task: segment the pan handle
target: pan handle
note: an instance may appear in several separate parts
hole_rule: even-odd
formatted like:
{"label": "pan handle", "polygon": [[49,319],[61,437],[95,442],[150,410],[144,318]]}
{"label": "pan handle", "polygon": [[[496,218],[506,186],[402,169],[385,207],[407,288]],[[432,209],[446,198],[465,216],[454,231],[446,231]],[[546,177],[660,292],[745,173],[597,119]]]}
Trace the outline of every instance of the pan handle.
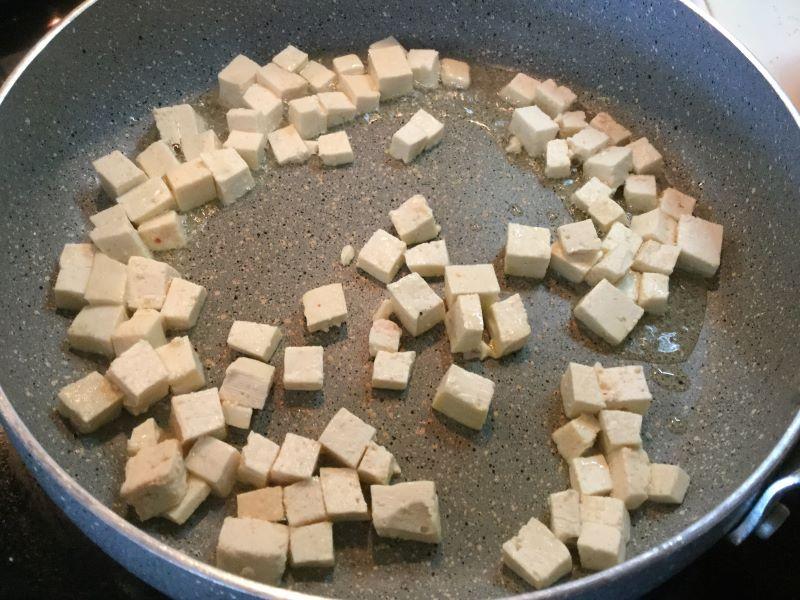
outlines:
{"label": "pan handle", "polygon": [[728,534],[729,541],[737,546],[754,533],[761,539],[767,539],[782,525],[791,512],[780,500],[783,495],[792,490],[800,487],[800,468],[779,478],[767,487],[739,525]]}

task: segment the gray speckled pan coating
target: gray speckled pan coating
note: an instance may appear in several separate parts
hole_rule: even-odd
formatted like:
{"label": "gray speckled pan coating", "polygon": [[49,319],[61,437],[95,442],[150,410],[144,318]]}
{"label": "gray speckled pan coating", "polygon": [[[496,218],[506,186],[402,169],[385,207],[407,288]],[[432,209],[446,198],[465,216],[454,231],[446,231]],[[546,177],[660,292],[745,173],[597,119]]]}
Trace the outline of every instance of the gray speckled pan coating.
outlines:
{"label": "gray speckled pan coating", "polygon": [[[681,531],[721,502],[759,465],[780,438],[797,410],[800,275],[797,246],[800,135],[789,113],[759,74],[727,41],[683,7],[669,3],[629,6],[596,2],[388,3],[358,2],[197,2],[100,2],[64,30],[19,80],[0,111],[0,192],[5,216],[0,221],[0,312],[2,387],[27,426],[52,457],[89,492],[117,511],[126,435],[135,420],[126,416],[95,435],[78,438],[53,414],[55,390],[94,367],[92,361],[66,351],[65,333],[70,319],[53,311],[49,294],[61,245],[85,238],[90,213],[109,204],[99,192],[89,161],[117,147],[130,156],[153,136],[150,108],[195,99],[215,84],[216,72],[239,51],[263,63],[289,41],[312,53],[363,52],[371,41],[392,33],[409,47],[435,47],[445,55],[551,76],[575,89],[590,111],[605,109],[664,151],[671,180],[700,198],[703,212],[726,227],[723,264],[718,278],[707,286],[682,276],[674,281],[687,295],[686,315],[637,329],[634,342],[617,352],[591,342],[569,322],[577,292],[550,278],[541,284],[503,280],[504,289],[522,293],[535,332],[527,348],[513,357],[469,366],[498,383],[492,414],[482,432],[474,434],[430,412],[432,391],[451,359],[440,327],[402,346],[419,352],[411,384],[406,393],[371,393],[366,338],[371,315],[385,292],[382,285],[338,264],[339,249],[348,242],[359,248],[376,227],[390,228],[386,211],[415,192],[430,198],[455,262],[494,262],[498,266],[508,220],[554,227],[570,218],[559,198],[567,191],[543,186],[525,161],[509,162],[500,148],[503,122],[488,123],[490,132],[473,122],[509,114],[493,106],[497,73],[476,69],[476,88],[463,96],[441,94],[384,105],[376,122],[348,127],[357,162],[349,168],[322,171],[317,165],[269,169],[254,192],[232,206],[196,217],[190,247],[167,257],[178,269],[210,290],[203,317],[191,335],[216,386],[231,356],[224,342],[232,318],[282,323],[288,344],[322,343],[327,347],[325,396],[276,391],[254,427],[277,441],[289,430],[315,438],[341,405],[372,422],[403,467],[404,479],[436,479],[441,501],[445,540],[438,548],[378,539],[366,524],[337,526],[337,564],[333,573],[289,574],[286,585],[299,591],[342,597],[481,597],[514,594],[526,588],[499,564],[499,546],[532,516],[546,517],[546,495],[568,485],[566,469],[547,438],[561,420],[557,383],[568,360],[612,366],[643,358],[656,402],[645,420],[646,445],[654,461],[681,463],[693,478],[685,504],[675,509],[650,505],[635,513],[630,555],[641,553]],[[448,124],[445,142],[410,167],[400,167],[382,153],[391,134],[416,106],[429,106]],[[183,528],[156,521],[143,526],[152,535],[199,558],[209,561],[222,518],[235,511],[235,502],[210,499]],[[306,335],[299,302],[302,291],[333,281],[343,281],[351,313],[346,327],[328,334]],[[171,594],[190,595],[166,565],[152,564],[127,549],[115,555]],[[681,565],[677,559],[654,574],[618,580],[616,593],[640,591]],[[675,331],[684,348],[677,354],[650,353],[662,331]],[[168,414],[166,401],[155,412],[162,424]],[[199,108],[214,120],[213,105]]]}

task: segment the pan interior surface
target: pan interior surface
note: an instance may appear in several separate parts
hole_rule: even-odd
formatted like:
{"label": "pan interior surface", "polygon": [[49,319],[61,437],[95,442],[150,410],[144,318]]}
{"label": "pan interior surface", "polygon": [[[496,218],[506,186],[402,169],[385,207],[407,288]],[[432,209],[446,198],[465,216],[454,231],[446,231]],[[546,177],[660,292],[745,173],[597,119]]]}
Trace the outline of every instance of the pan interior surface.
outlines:
{"label": "pan interior surface", "polygon": [[[268,166],[255,191],[228,208],[208,207],[191,217],[190,247],[164,257],[190,279],[209,288],[202,319],[190,335],[206,365],[210,383],[218,386],[231,356],[224,342],[233,318],[282,324],[286,345],[323,344],[326,348],[325,394],[286,394],[279,386],[252,426],[278,442],[288,430],[315,438],[342,405],[371,422],[402,465],[404,480],[435,479],[442,505],[444,542],[437,547],[379,539],[366,523],[336,526],[337,565],[333,573],[290,572],[285,585],[300,591],[336,597],[498,597],[527,589],[499,564],[499,546],[532,516],[546,517],[546,496],[569,485],[566,470],[548,440],[562,413],[555,391],[567,361],[614,366],[643,360],[656,401],[645,419],[645,445],[654,461],[682,464],[693,480],[684,505],[667,509],[652,504],[635,513],[629,555],[637,554],[680,532],[723,500],[768,454],[796,411],[798,312],[800,277],[794,243],[800,183],[799,136],[785,109],[751,65],[693,18],[656,7],[635,14],[586,2],[424,3],[409,11],[406,4],[389,2],[378,12],[370,2],[292,3],[291,9],[257,3],[99,3],[58,36],[15,85],[0,112],[0,193],[7,215],[0,223],[0,270],[6,283],[0,301],[2,387],[34,436],[73,478],[117,513],[127,432],[138,421],[127,415],[92,436],[75,437],[52,410],[57,389],[96,367],[94,362],[66,351],[65,334],[70,319],[53,311],[50,291],[61,245],[85,239],[89,214],[110,204],[98,190],[89,161],[116,148],[131,156],[154,138],[150,108],[189,100],[214,123],[221,118],[209,91],[218,70],[240,51],[263,63],[289,42],[312,54],[362,53],[373,40],[393,33],[408,47],[431,47],[474,64],[475,87],[462,94],[443,92],[387,103],[373,116],[347,128],[357,161],[346,169]],[[505,156],[502,137],[509,114],[498,106],[495,94],[504,75],[486,65],[504,65],[509,80],[518,69],[570,85],[590,112],[606,109],[636,134],[646,135],[665,156],[672,183],[700,199],[704,212],[727,229],[721,272],[709,285],[683,276],[673,280],[682,318],[646,323],[621,350],[610,351],[570,325],[571,307],[582,293],[549,277],[541,283],[501,280],[504,291],[522,294],[534,333],[526,349],[511,357],[470,367],[497,382],[492,416],[482,432],[473,433],[431,413],[432,392],[451,359],[441,325],[420,338],[403,338],[403,348],[418,352],[410,388],[403,394],[371,392],[366,338],[373,312],[385,294],[385,287],[338,263],[339,249],[349,243],[359,248],[377,227],[390,228],[387,211],[417,192],[430,199],[454,263],[491,262],[500,266],[507,222],[554,227],[571,220],[562,200],[570,188],[545,186],[530,162]],[[222,518],[235,512],[235,500],[209,499],[183,528],[164,522],[145,523],[144,530],[193,556],[210,561]],[[392,134],[418,106],[440,113],[447,127],[445,141],[409,167],[398,166],[383,153]],[[324,334],[306,334],[299,299],[304,291],[336,280],[344,283],[350,313],[346,327]],[[161,402],[154,415],[165,424],[169,405]]]}

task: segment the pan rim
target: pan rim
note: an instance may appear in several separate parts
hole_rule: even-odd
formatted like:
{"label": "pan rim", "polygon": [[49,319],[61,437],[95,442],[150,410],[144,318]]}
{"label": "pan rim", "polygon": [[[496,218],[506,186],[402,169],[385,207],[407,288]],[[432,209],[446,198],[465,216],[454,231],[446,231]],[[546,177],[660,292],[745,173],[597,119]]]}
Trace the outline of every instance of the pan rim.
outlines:
{"label": "pan rim", "polygon": [[[94,518],[152,557],[164,561],[174,568],[233,592],[285,600],[297,600],[320,597],[283,588],[266,585],[228,573],[158,540],[117,514],[87,491],[58,464],[35,438],[19,416],[0,384],[0,420],[13,444],[20,453],[28,469],[48,492],[49,496],[90,539],[113,558],[147,583],[158,587],[157,582],[133,561],[129,564],[105,549],[89,522],[83,522],[67,508],[70,503],[76,503]],[[513,597],[523,599],[564,597],[590,592],[593,587],[646,570],[655,563],[699,541],[760,491],[766,480],[777,468],[800,438],[800,409],[768,455],[742,483],[722,501],[691,525],[663,542],[613,568],[555,586],[549,589],[524,593]],[[686,0],[677,0],[726,39],[758,70],[800,128],[800,113],[774,78],[750,50],[714,18]],[[32,47],[0,87],[0,107],[24,72],[55,37],[99,0],[84,0]],[[55,495],[49,484],[62,493]]]}

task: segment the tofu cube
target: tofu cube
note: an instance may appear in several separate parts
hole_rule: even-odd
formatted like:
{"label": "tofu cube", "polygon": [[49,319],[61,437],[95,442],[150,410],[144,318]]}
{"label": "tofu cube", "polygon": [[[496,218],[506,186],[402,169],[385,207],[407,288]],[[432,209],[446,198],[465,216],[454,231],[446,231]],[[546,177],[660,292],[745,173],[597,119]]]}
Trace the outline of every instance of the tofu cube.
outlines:
{"label": "tofu cube", "polygon": [[191,442],[203,436],[212,436],[222,439],[226,436],[225,422],[217,389],[212,388],[201,391],[173,396],[171,400],[171,409],[170,422],[171,428],[176,437],[185,447]]}
{"label": "tofu cube", "polygon": [[641,272],[659,273],[667,276],[672,274],[680,254],[680,250],[678,246],[662,244],[653,240],[648,240],[640,248],[635,257],[633,264],[633,268]]}
{"label": "tofu cube", "polygon": [[225,204],[230,204],[242,196],[248,191],[253,188],[255,184],[248,165],[235,149],[225,148],[211,152],[202,153],[201,158],[213,176],[216,187],[216,196]]}
{"label": "tofu cube", "polygon": [[336,73],[332,71],[320,63],[315,61],[309,61],[299,72],[300,76],[306,80],[313,91],[318,93],[332,89],[336,80]]}
{"label": "tofu cube", "polygon": [[443,277],[445,268],[450,262],[445,240],[438,240],[420,244],[406,250],[404,254],[406,265],[411,272],[417,273],[424,277]]}
{"label": "tofu cube", "polygon": [[174,277],[171,281],[161,309],[161,313],[164,319],[166,329],[174,331],[185,331],[194,327],[207,297],[207,291],[203,286],[193,283],[179,277]]}
{"label": "tofu cube", "polygon": [[125,396],[123,402],[126,409],[133,415],[137,415],[147,411],[153,404],[167,395],[169,391],[169,375],[159,356],[150,343],[141,339],[111,362],[106,375],[110,381],[123,391]]}
{"label": "tofu cube", "polygon": [[645,240],[654,240],[667,245],[675,244],[678,226],[675,220],[659,209],[655,209],[648,212],[634,216],[631,220],[630,228]]}
{"label": "tofu cube", "polygon": [[665,313],[667,308],[669,293],[669,276],[664,274],[647,272],[642,274],[640,278],[637,304],[647,312],[653,314],[661,315]]}
{"label": "tofu cube", "polygon": [[523,107],[533,105],[537,88],[540,84],[540,81],[523,73],[518,73],[514,78],[499,91],[500,98],[515,107]]}
{"label": "tofu cube", "polygon": [[625,542],[621,533],[617,528],[599,523],[588,522],[581,525],[581,533],[577,542],[578,551],[582,568],[590,570],[603,570],[623,562],[625,558]]}
{"label": "tofu cube", "polygon": [[559,128],[555,122],[537,106],[528,106],[514,109],[508,130],[519,139],[526,152],[532,157],[537,157],[545,154],[547,143],[556,138]]}
{"label": "tofu cube", "polygon": [[157,140],[151,144],[135,158],[136,164],[145,172],[148,177],[155,179],[160,179],[171,169],[178,166],[180,163],[173,150],[169,145],[162,140]]}
{"label": "tofu cube", "polygon": [[224,400],[221,402],[224,417],[227,426],[243,429],[249,429],[253,414],[252,408],[236,404]]}
{"label": "tofu cube", "polygon": [[80,433],[91,433],[119,416],[122,406],[123,393],[98,372],[94,371],[74,382],[63,387],[58,393],[57,411]]}
{"label": "tofu cube", "polygon": [[604,368],[596,369],[600,386],[607,408],[617,410],[626,410],[643,415],[648,409],[652,401],[652,397],[641,366],[624,366],[612,368]]}
{"label": "tofu cube", "polygon": [[163,323],[163,318],[159,311],[151,309],[138,309],[129,320],[121,322],[116,328],[112,337],[112,344],[116,354],[120,355],[140,340],[146,340],[154,349],[167,343]]}
{"label": "tofu cube", "polygon": [[426,133],[426,139],[425,150],[429,150],[440,143],[443,137],[444,129],[444,124],[423,109],[420,109],[413,115],[409,121]]}
{"label": "tofu cube", "polygon": [[202,160],[194,159],[180,165],[168,171],[165,177],[166,181],[173,193],[180,212],[186,212],[203,205],[216,199],[217,193],[213,175]]}
{"label": "tofu cube", "polygon": [[509,222],[508,227],[504,263],[504,273],[508,275],[541,279],[545,276],[551,255],[550,232],[548,228],[526,226]]}
{"label": "tofu cube", "polygon": [[211,491],[210,486],[204,481],[192,475],[187,475],[187,491],[180,503],[162,514],[162,516],[175,523],[181,525],[185,523],[208,496]]}
{"label": "tofu cube", "polygon": [[125,298],[127,307],[132,310],[140,308],[150,308],[158,310],[162,308],[168,289],[173,278],[181,276],[176,270],[166,263],[142,257],[134,256],[128,260]]}
{"label": "tofu cube", "polygon": [[609,197],[605,197],[596,199],[589,207],[587,212],[599,229],[604,232],[608,232],[614,224],[618,222],[627,226],[628,222],[626,214],[619,204]]}
{"label": "tofu cube", "polygon": [[264,162],[266,157],[266,152],[267,136],[260,132],[252,132],[235,130],[230,132],[229,136],[224,144],[224,148],[229,148],[235,150],[247,164],[251,170],[259,170]]}
{"label": "tofu cube", "polygon": [[417,194],[407,200],[396,209],[389,211],[389,216],[401,240],[409,245],[431,240],[439,234],[441,228],[437,225],[432,211],[425,197]]}
{"label": "tofu cube", "polygon": [[677,221],[684,215],[692,215],[696,202],[695,198],[681,192],[674,188],[667,188],[662,193],[659,203],[659,208],[668,215]]}
{"label": "tofu cube", "polygon": [[479,352],[484,330],[484,322],[480,298],[477,294],[464,294],[456,297],[445,317],[445,325],[450,344],[451,353],[470,353]]}
{"label": "tofu cube", "polygon": [[[241,458],[237,473],[237,480],[261,489],[266,485],[269,473],[281,448],[278,445],[264,436],[250,430],[247,440],[241,451]],[[281,513],[283,513],[283,508],[281,504]]]}
{"label": "tofu cube", "polygon": [[264,406],[273,382],[275,367],[247,357],[239,357],[225,369],[225,377],[219,391],[221,401],[240,406],[261,410]]}
{"label": "tofu cube", "polygon": [[198,134],[206,130],[206,124],[190,105],[184,104],[153,109],[153,115],[160,137],[166,144],[173,145],[182,144],[185,139]]}
{"label": "tofu cube", "polygon": [[173,394],[186,394],[200,389],[207,383],[204,369],[199,357],[187,336],[174,338],[167,343],[156,348],[156,352],[167,370],[170,389]]}
{"label": "tofu cube", "polygon": [[626,146],[631,149],[633,161],[633,170],[635,174],[640,175],[648,174],[657,175],[663,171],[664,165],[664,161],[662,156],[645,137],[635,140]]}
{"label": "tofu cube", "polygon": [[127,319],[127,315],[124,306],[87,306],[80,311],[71,324],[67,332],[69,346],[75,350],[102,355],[110,358],[114,356],[114,351],[112,338],[114,332],[119,324]]}
{"label": "tofu cube", "polygon": [[656,179],[654,175],[628,175],[625,181],[624,190],[624,198],[630,211],[634,213],[640,213],[650,211],[658,207],[657,188]]}
{"label": "tofu cube", "polygon": [[119,151],[115,150],[109,154],[95,160],[92,164],[98,176],[102,188],[111,198],[116,198],[146,181],[147,175]]}
{"label": "tofu cube", "polygon": [[358,466],[357,472],[361,481],[368,484],[373,484],[388,485],[394,475],[398,475],[402,472],[394,456],[384,447],[370,441]]}
{"label": "tofu cube", "polygon": [[340,463],[352,469],[357,467],[368,446],[374,437],[376,432],[375,428],[365,422],[345,408],[340,408],[336,415],[332,418],[319,438],[319,442],[326,453]]}
{"label": "tofu cube", "polygon": [[393,305],[393,312],[411,335],[416,337],[427,331],[443,320],[445,315],[445,308],[442,300],[418,273],[412,273],[387,286]]}
{"label": "tofu cube", "polygon": [[54,297],[55,304],[57,308],[76,311],[81,309],[88,301],[85,296],[88,285],[91,275],[91,268],[77,267],[66,267],[60,269],[55,283],[53,287]]}
{"label": "tofu cube", "polygon": [[279,583],[285,569],[289,542],[289,529],[284,525],[255,519],[226,517],[223,523],[216,549],[216,566],[223,570],[264,583],[274,585]]}
{"label": "tofu cube", "polygon": [[325,116],[327,129],[353,120],[356,113],[356,108],[347,95],[340,91],[318,92],[317,98],[320,105]]}
{"label": "tofu cube", "polygon": [[559,126],[559,136],[562,138],[569,138],[588,126],[586,119],[585,111],[569,111],[557,115],[554,120]]}
{"label": "tofu cube", "polygon": [[334,522],[343,521],[364,521],[370,518],[368,507],[363,495],[358,474],[354,468],[331,468],[321,467],[319,476],[326,512],[329,519]]}
{"label": "tofu cube", "polygon": [[357,254],[356,266],[386,285],[392,281],[403,263],[404,253],[407,247],[406,243],[388,233],[382,229],[378,229]]}
{"label": "tofu cube", "polygon": [[545,168],[544,172],[546,177],[555,179],[568,178],[571,173],[571,159],[570,150],[567,142],[562,139],[554,139],[547,142],[545,154]]}
{"label": "tofu cube", "polygon": [[164,439],[164,432],[152,417],[147,419],[132,429],[131,434],[126,447],[128,456],[132,456],[138,453],[142,449],[146,447],[154,446]]}
{"label": "tofu cube", "polygon": [[274,131],[268,134],[268,140],[274,156],[279,165],[290,164],[301,164],[307,161],[311,154],[308,148],[300,135],[293,125],[288,126]]}
{"label": "tofu cube", "polygon": [[326,131],[327,124],[327,120],[322,108],[316,96],[307,96],[288,101],[288,112],[287,117],[290,124],[294,126],[301,138],[306,139],[310,139],[315,138]]}
{"label": "tofu cube", "polygon": [[[246,108],[257,111],[260,115],[258,132],[266,134],[278,128],[283,118],[284,107],[282,100],[264,86],[258,84],[254,84],[247,88],[243,96],[243,103]],[[237,128],[228,128],[232,130]]]}
{"label": "tofu cube", "polygon": [[358,56],[354,54],[350,54],[337,57],[332,60],[333,69],[339,77],[347,75],[359,75],[364,74],[365,68],[362,62]]}
{"label": "tofu cube", "polygon": [[583,413],[578,416],[553,432],[552,437],[560,455],[566,460],[581,456],[593,446],[600,431],[600,426],[596,418],[589,414]]}
{"label": "tofu cube", "polygon": [[569,460],[569,474],[571,487],[584,496],[597,495],[608,495],[612,490],[612,482],[609,469],[606,460],[602,454],[586,457],[576,457]]}
{"label": "tofu cube", "polygon": [[372,48],[368,51],[368,73],[376,83],[382,98],[389,99],[410,93],[413,89],[413,73],[406,57],[406,52],[399,46],[386,46],[388,47]]}
{"label": "tofu cube", "polygon": [[286,347],[284,355],[284,369],[283,382],[285,390],[314,391],[322,390],[324,378],[323,346],[305,346],[303,347]]}
{"label": "tofu cube", "polygon": [[643,242],[640,235],[620,222],[616,222],[611,227],[605,237],[602,244],[602,249],[607,252],[613,249],[618,245],[624,245],[629,248],[632,254],[636,254]]}
{"label": "tofu cube", "polygon": [[573,194],[571,199],[573,204],[579,209],[588,214],[590,206],[599,200],[605,200],[610,198],[615,191],[597,178],[593,177]]}
{"label": "tofu cube", "polygon": [[644,311],[621,291],[606,280],[602,280],[585,296],[578,302],[573,311],[575,317],[594,333],[612,345],[618,345],[628,336],[643,315]]}
{"label": "tofu cube", "polygon": [[99,250],[111,258],[126,263],[133,256],[151,257],[152,254],[132,225],[127,220],[123,222],[116,222],[98,226],[90,232],[89,236]]}
{"label": "tofu cube", "polygon": [[537,88],[534,102],[539,108],[552,118],[567,111],[577,99],[576,95],[568,88],[564,86],[559,86],[551,79],[543,81]]}
{"label": "tofu cube", "polygon": [[319,287],[306,292],[302,298],[307,327],[309,332],[328,331],[331,326],[339,327],[347,318],[347,307],[342,284],[336,283]]}
{"label": "tofu cube", "polygon": [[446,88],[462,90],[469,88],[471,84],[470,67],[466,62],[448,58],[445,58],[440,60],[440,75],[443,86]]}
{"label": "tofu cube", "polygon": [[603,256],[590,270],[586,275],[584,279],[590,286],[596,285],[604,279],[613,284],[621,280],[629,271],[633,263],[634,257],[629,246],[622,244],[616,244],[609,250],[605,252]]}
{"label": "tofu cube", "polygon": [[226,114],[226,118],[229,131],[237,130],[242,131],[261,132],[265,131],[262,114],[258,110],[243,108],[229,110]]}
{"label": "tofu cube", "polygon": [[393,353],[399,351],[400,340],[402,331],[400,327],[392,321],[385,319],[378,319],[372,323],[368,340],[370,357],[375,357],[378,351]]}
{"label": "tofu cube", "polygon": [[565,416],[571,419],[578,417],[583,413],[594,414],[605,408],[605,403],[601,391],[597,374],[594,368],[576,363],[570,362],[567,369],[561,379],[560,388]]}
{"label": "tofu cube", "polygon": [[210,152],[222,148],[221,140],[213,130],[207,130],[200,133],[187,137],[182,138],[181,145],[184,157],[188,163],[200,159],[202,154],[206,152]]}
{"label": "tofu cube", "polygon": [[557,230],[558,239],[562,248],[568,255],[588,253],[593,253],[601,249],[601,243],[591,219],[560,225]]}
{"label": "tofu cube", "polygon": [[601,429],[601,440],[603,448],[606,454],[622,447],[632,447],[636,448],[642,445],[641,433],[642,415],[631,412],[605,409],[599,412],[598,419]]}
{"label": "tofu cube", "polygon": [[371,485],[372,511],[373,524],[378,535],[384,537],[417,541],[437,544],[441,542],[441,524],[438,499],[434,481],[414,481],[388,485]]}
{"label": "tofu cube", "polygon": [[290,564],[294,567],[305,567],[326,568],[333,567],[335,563],[332,523],[328,522],[320,522],[299,527],[290,527]]}
{"label": "tofu cube", "polygon": [[125,477],[120,490],[120,495],[123,501],[134,508],[140,520],[145,521],[174,507],[180,503],[187,491],[187,473],[180,446],[176,440],[166,440],[155,445],[143,448],[138,453],[127,460],[125,467]]}
{"label": "tofu cube", "polygon": [[528,583],[537,589],[548,587],[572,571],[572,559],[568,548],[547,527],[535,518],[531,518],[519,531],[516,535],[504,543],[502,547],[502,559],[504,564]]}
{"label": "tofu cube", "polygon": [[89,269],[93,266],[93,262],[95,257],[95,247],[90,243],[69,243],[65,244],[59,257],[59,269],[76,268],[82,268]]}
{"label": "tofu cube", "polygon": [[303,69],[308,63],[308,54],[302,51],[290,44],[280,52],[273,57],[272,62],[284,69],[293,73],[296,73]]}
{"label": "tofu cube", "polygon": [[638,299],[639,281],[640,283],[641,274],[635,271],[629,271],[620,279],[613,284],[630,299],[636,303]]}
{"label": "tofu cube", "polygon": [[356,114],[362,114],[377,110],[381,96],[372,79],[369,75],[359,74],[351,75],[340,75],[339,88],[350,100],[356,108]]}
{"label": "tofu cube", "polygon": [[308,84],[306,80],[296,73],[287,70],[274,63],[270,63],[258,69],[260,70],[256,73],[256,82],[266,88],[282,101],[287,102],[293,99],[305,96],[308,92]]}
{"label": "tofu cube", "polygon": [[442,379],[436,391],[432,405],[433,409],[470,428],[476,430],[482,429],[488,414],[495,386],[491,380],[465,370],[457,365],[452,364]]}
{"label": "tofu cube", "polygon": [[603,150],[587,158],[583,164],[583,172],[585,177],[596,177],[614,190],[624,183],[633,166],[631,149],[623,147],[613,146]]}
{"label": "tofu cube", "polygon": [[499,299],[500,287],[492,264],[478,264],[476,265],[450,265],[445,268],[445,298],[448,306],[452,306],[456,296],[466,294],[479,294],[484,309]]}
{"label": "tofu cube", "polygon": [[567,138],[567,142],[572,153],[572,157],[581,163],[585,161],[605,148],[610,144],[609,137],[604,133],[590,126],[588,126],[569,138]]}
{"label": "tofu cube", "polygon": [[616,146],[628,143],[631,137],[631,132],[617,122],[607,112],[600,112],[590,121],[590,125],[596,129],[606,134],[609,137],[611,146]]}
{"label": "tofu cube", "polygon": [[425,90],[436,89],[439,85],[441,68],[438,51],[429,49],[410,49],[407,55],[407,60],[413,74],[413,82],[415,87]]}
{"label": "tofu cube", "polygon": [[677,245],[680,250],[679,258],[677,263],[680,268],[704,277],[712,277],[719,269],[723,235],[723,226],[689,215],[685,215],[680,218],[677,228]]}
{"label": "tofu cube", "polygon": [[[319,442],[288,432],[269,473],[269,481],[283,485],[302,480],[308,480],[313,474],[316,468],[321,446]],[[287,517],[289,511],[287,506]]]}
{"label": "tofu cube", "polygon": [[622,501],[628,510],[634,510],[643,504],[648,498],[648,487],[650,480],[650,462],[646,453],[641,448],[633,448],[623,447],[613,452],[609,453],[607,459],[612,481],[612,489],[611,496]]}
{"label": "tofu cube", "polygon": [[378,48],[395,47],[399,48],[405,52],[405,49],[394,36],[389,36],[382,39],[371,44],[370,43],[369,49]]}
{"label": "tofu cube", "polygon": [[339,166],[353,162],[354,156],[346,131],[339,131],[331,134],[321,135],[318,139],[318,147],[317,152],[324,166]]}
{"label": "tofu cube", "polygon": [[407,387],[414,361],[416,357],[416,353],[412,351],[404,352],[392,352],[378,351],[374,359],[372,378],[372,389],[379,389],[402,390]]}
{"label": "tofu cube", "polygon": [[675,465],[654,463],[650,465],[650,477],[647,491],[649,500],[659,503],[680,504],[683,502],[690,480],[689,475],[680,467]]}
{"label": "tofu cube", "polygon": [[602,250],[598,250],[594,252],[583,252],[570,255],[565,252],[560,242],[557,239],[551,246],[551,251],[550,268],[555,272],[568,281],[575,283],[580,283],[594,264],[603,256]]}
{"label": "tofu cube", "polygon": [[243,493],[237,495],[237,518],[250,518],[273,522],[285,521],[285,512],[283,502],[283,487],[265,487],[265,488]]}
{"label": "tofu cube", "polygon": [[232,446],[214,437],[205,435],[199,438],[194,444],[186,457],[186,469],[191,473],[206,482],[210,487],[212,492],[219,497],[227,497],[230,493],[236,480],[236,474],[240,459],[239,452]]}
{"label": "tofu cube", "polygon": [[284,505],[288,524],[292,527],[296,527],[327,520],[328,516],[326,512],[321,484],[318,477],[310,477],[284,487]]}
{"label": "tofu cube", "polygon": [[145,221],[168,211],[176,209],[177,205],[171,191],[161,178],[147,180],[123,194],[117,200],[118,204],[123,207],[129,220],[138,225]]}
{"label": "tofu cube", "polygon": [[581,513],[580,496],[578,492],[572,489],[550,494],[548,500],[550,515],[550,529],[555,537],[564,543],[576,541],[580,534],[581,526]]}
{"label": "tofu cube", "polygon": [[415,122],[409,121],[393,134],[388,152],[394,158],[398,160],[402,160],[405,164],[409,164],[427,148],[428,138],[426,131]]}
{"label": "tofu cube", "polygon": [[496,358],[518,351],[525,345],[531,334],[531,330],[524,304],[519,294],[515,294],[504,300],[493,303],[486,310],[486,323],[491,339],[491,357]]}
{"label": "tofu cube", "polygon": [[150,250],[157,251],[165,251],[185,247],[187,242],[185,219],[174,211],[170,211],[143,222],[138,229],[139,235]]}
{"label": "tofu cube", "polygon": [[267,362],[273,355],[282,338],[282,334],[277,327],[266,324],[238,320],[233,322],[227,340],[227,345],[232,349],[242,354]]}
{"label": "tofu cube", "polygon": [[259,64],[245,56],[240,54],[235,57],[229,64],[218,73],[219,95],[220,104],[226,107],[238,107],[242,105],[243,101],[243,95],[248,88],[255,83],[256,74],[260,68]]}

